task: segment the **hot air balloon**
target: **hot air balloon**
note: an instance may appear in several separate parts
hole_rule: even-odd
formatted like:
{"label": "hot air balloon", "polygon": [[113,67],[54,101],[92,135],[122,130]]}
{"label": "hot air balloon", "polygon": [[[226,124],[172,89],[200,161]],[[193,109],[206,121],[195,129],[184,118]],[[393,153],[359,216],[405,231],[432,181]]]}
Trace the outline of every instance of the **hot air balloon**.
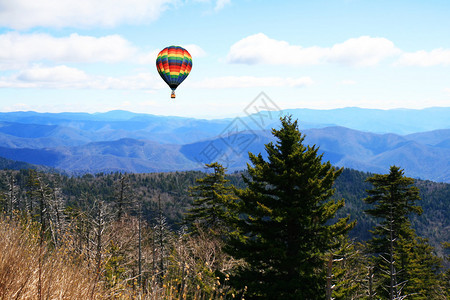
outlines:
{"label": "hot air balloon", "polygon": [[169,86],[172,89],[171,98],[175,98],[175,90],[184,80],[189,74],[191,70],[192,66],[192,58],[188,51],[183,48],[179,46],[171,46],[163,49],[158,55],[156,61],[156,66],[159,73],[162,78]]}

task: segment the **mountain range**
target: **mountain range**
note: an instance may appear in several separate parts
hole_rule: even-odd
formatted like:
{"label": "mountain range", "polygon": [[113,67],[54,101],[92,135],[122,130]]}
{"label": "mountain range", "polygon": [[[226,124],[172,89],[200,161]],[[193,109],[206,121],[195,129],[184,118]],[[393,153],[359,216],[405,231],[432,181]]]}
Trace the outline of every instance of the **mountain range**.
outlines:
{"label": "mountain range", "polygon": [[231,171],[244,169],[248,160],[248,152],[265,154],[264,144],[275,141],[269,129],[279,126],[279,115],[290,114],[299,121],[301,132],[306,136],[305,143],[319,146],[325,160],[329,160],[332,164],[369,172],[386,173],[391,165],[395,164],[403,168],[408,176],[442,182],[450,182],[450,113],[450,108],[433,108],[421,110],[378,110],[355,108],[345,108],[332,110],[319,110],[299,109],[261,112],[254,115],[232,118],[210,120],[178,117],[169,117],[120,111],[93,114],[83,113],[52,113],[20,112],[0,113],[0,156],[7,159],[41,165],[75,173],[120,171],[131,172],[152,172],[203,169],[203,163],[218,160]]}

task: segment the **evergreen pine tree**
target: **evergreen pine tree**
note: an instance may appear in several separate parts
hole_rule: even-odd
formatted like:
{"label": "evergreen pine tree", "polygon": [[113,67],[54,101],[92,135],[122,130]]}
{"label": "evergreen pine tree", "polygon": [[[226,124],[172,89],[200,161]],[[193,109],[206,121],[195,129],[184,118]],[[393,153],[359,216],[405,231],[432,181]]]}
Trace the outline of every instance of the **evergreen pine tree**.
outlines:
{"label": "evergreen pine tree", "polygon": [[366,275],[365,258],[362,253],[360,244],[355,244],[355,242],[349,240],[347,236],[342,236],[338,238],[339,243],[339,247],[335,250],[327,254],[327,299],[343,300],[346,299],[360,299],[365,295],[365,291],[363,287]]}
{"label": "evergreen pine tree", "polygon": [[427,245],[423,239],[419,239],[412,228],[409,219],[411,213],[421,214],[422,210],[420,206],[415,205],[420,198],[418,189],[413,184],[415,180],[404,176],[404,172],[399,167],[391,166],[389,174],[383,175],[376,174],[366,180],[373,184],[373,189],[367,191],[368,197],[364,201],[375,206],[365,212],[378,219],[380,223],[371,231],[373,236],[368,245],[371,252],[374,256],[375,274],[379,279],[380,284],[377,288],[377,296],[386,299],[402,299],[406,296],[416,299],[433,299],[434,290],[438,285],[436,272],[440,264],[439,260],[433,255],[431,246]]}
{"label": "evergreen pine tree", "polygon": [[433,254],[434,248],[429,245],[427,240],[419,237],[416,237],[411,240],[399,239],[399,245],[402,253],[399,257],[403,265],[402,268],[405,274],[400,274],[403,279],[406,283],[403,292],[405,296],[410,294],[409,298],[417,300],[445,299],[444,294],[444,289],[440,285],[439,276],[438,276],[441,265],[441,259]]}
{"label": "evergreen pine tree", "polygon": [[207,168],[213,169],[213,173],[206,175],[204,178],[196,179],[197,185],[190,189],[190,194],[194,199],[191,209],[186,213],[185,218],[186,223],[190,226],[190,230],[195,233],[198,225],[203,230],[218,237],[223,237],[229,229],[228,227],[233,217],[233,208],[236,204],[236,198],[233,193],[232,187],[226,184],[230,181],[225,178],[225,168],[220,164],[216,162],[210,164],[206,164]]}
{"label": "evergreen pine tree", "polygon": [[[450,268],[447,268],[446,272],[442,274],[443,289],[444,289],[443,293],[449,298],[450,298]],[[447,251],[450,250],[450,242],[446,242],[442,243],[444,247]],[[445,257],[445,258],[447,265],[448,266],[450,262],[450,256],[448,253]]]}
{"label": "evergreen pine tree", "polygon": [[297,121],[293,121],[290,116],[281,119],[281,130],[272,129],[273,135],[278,139],[276,143],[269,143],[265,146],[268,156],[266,162],[261,155],[248,154],[253,167],[248,165],[249,178],[244,178],[248,187],[243,190],[237,190],[237,195],[241,200],[239,204],[240,219],[236,223],[236,231],[225,249],[236,258],[243,258],[246,263],[234,278],[234,286],[239,287],[247,286],[246,298],[281,299],[325,299],[326,280],[325,253],[337,245],[335,237],[346,234],[354,224],[348,222],[348,218],[333,220],[338,209],[344,206],[344,200],[335,201],[330,199],[334,192],[332,187],[335,180],[341,173],[342,169],[338,170],[331,166],[330,162],[322,163],[322,155],[318,155],[318,148],[303,145],[304,137],[298,130]]}

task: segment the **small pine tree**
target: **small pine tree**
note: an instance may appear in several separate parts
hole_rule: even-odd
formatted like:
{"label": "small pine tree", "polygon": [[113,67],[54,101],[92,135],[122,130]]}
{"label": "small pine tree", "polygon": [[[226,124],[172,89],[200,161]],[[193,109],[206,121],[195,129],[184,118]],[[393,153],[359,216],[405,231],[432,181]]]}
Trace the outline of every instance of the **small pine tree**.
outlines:
{"label": "small pine tree", "polygon": [[119,246],[113,241],[111,241],[106,249],[106,254],[108,257],[104,265],[104,274],[106,286],[110,288],[117,287],[124,279],[125,267],[124,269],[123,262],[124,258],[121,252]]}
{"label": "small pine tree", "polygon": [[249,178],[243,177],[248,187],[242,190],[237,190],[237,196],[241,199],[239,207],[240,218],[236,223],[237,230],[233,235],[225,250],[235,257],[246,261],[246,266],[240,269],[233,282],[237,288],[247,286],[246,298],[285,299],[325,299],[326,277],[325,254],[337,245],[334,241],[335,237],[346,234],[354,224],[348,223],[349,217],[332,221],[338,209],[344,206],[344,200],[335,201],[330,199],[334,192],[333,183],[343,170],[331,166],[330,162],[322,163],[322,155],[318,155],[318,148],[303,145],[304,137],[298,130],[297,121],[292,121],[290,116],[281,119],[281,129],[271,131],[278,140],[276,144],[268,143],[266,147],[268,158],[266,162],[261,155],[249,154],[253,167],[248,165]]}
{"label": "small pine tree", "polygon": [[398,259],[401,261],[404,274],[401,274],[405,281],[407,281],[404,288],[404,295],[411,295],[411,298],[415,300],[420,300],[443,299],[438,275],[441,264],[441,259],[433,254],[434,248],[429,245],[427,240],[419,237],[416,237],[411,240],[399,239],[399,245],[403,255],[399,255]]}
{"label": "small pine tree", "polygon": [[185,216],[185,221],[193,233],[197,232],[197,226],[206,231],[218,237],[223,237],[229,230],[229,225],[233,217],[233,212],[236,205],[236,198],[233,193],[232,187],[226,184],[230,181],[225,178],[225,168],[220,164],[216,162],[210,164],[206,164],[207,168],[214,169],[212,173],[207,175],[203,178],[195,180],[198,184],[190,189],[190,194],[194,199],[192,206]]}
{"label": "small pine tree", "polygon": [[121,175],[115,188],[114,204],[117,215],[116,220],[121,220],[125,214],[129,213],[129,209],[131,205],[131,191],[129,177],[126,175]]}
{"label": "small pine tree", "polygon": [[[443,275],[442,273],[443,290],[443,294],[450,298],[450,268],[447,268],[446,272]],[[447,251],[450,250],[450,242],[444,242],[443,245],[444,247]],[[447,262],[447,266],[449,262],[450,264],[450,256],[448,253],[445,258]]]}
{"label": "small pine tree", "polygon": [[362,253],[360,245],[351,241],[345,236],[338,237],[339,247],[335,250],[330,252],[327,256],[327,299],[343,300],[344,299],[358,299],[363,297],[365,291],[360,287],[363,285],[365,277],[365,259]]}

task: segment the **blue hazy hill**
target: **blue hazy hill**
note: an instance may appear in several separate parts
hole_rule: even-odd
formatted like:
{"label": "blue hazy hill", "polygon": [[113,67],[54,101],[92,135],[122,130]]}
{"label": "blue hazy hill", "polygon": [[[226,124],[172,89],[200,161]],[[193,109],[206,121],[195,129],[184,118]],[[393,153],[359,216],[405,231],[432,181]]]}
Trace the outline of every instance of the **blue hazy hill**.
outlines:
{"label": "blue hazy hill", "polygon": [[274,140],[269,129],[279,126],[279,115],[292,114],[294,119],[298,119],[301,131],[306,134],[306,143],[318,145],[324,154],[324,159],[330,160],[333,164],[370,172],[386,172],[391,164],[395,164],[405,169],[407,176],[450,183],[450,114],[450,108],[433,108],[421,110],[377,110],[353,108],[330,110],[295,109],[236,118],[210,120],[134,113],[125,111],[113,111],[105,113],[50,113],[22,112],[0,113],[0,156],[11,160],[43,165],[73,172],[92,172],[111,171],[144,172],[202,169],[202,164],[212,157],[201,157],[212,144],[221,155],[213,158],[226,158],[223,163],[232,171],[244,169],[248,160],[247,152],[264,153],[264,144]]}
{"label": "blue hazy hill", "polygon": [[[341,126],[357,130],[378,133],[394,133],[402,135],[442,129],[450,129],[450,107],[437,107],[418,110],[412,109],[398,109],[386,110],[350,107],[345,108],[325,110],[303,109],[284,109],[281,114],[292,114],[294,118],[299,120],[300,127],[305,129],[310,128],[320,128],[334,126]],[[207,120],[191,118],[168,116],[161,116],[117,110],[108,112],[90,114],[86,113],[52,113],[20,112],[0,113],[0,121],[42,125],[56,125],[74,128],[82,130],[105,130],[109,129],[131,131],[140,131],[149,132],[164,129],[168,132],[175,131],[179,133],[185,133],[186,128],[193,128],[201,132],[203,136],[213,136],[218,134],[233,118]],[[278,123],[278,112],[271,112],[271,119],[265,123],[264,129],[269,129]],[[241,118],[250,129],[261,129],[250,117],[246,116]]]}
{"label": "blue hazy hill", "polygon": [[377,133],[395,133],[400,135],[450,128],[450,107],[435,107],[418,110],[412,109],[394,109],[388,110],[372,109],[368,109],[353,107],[327,110],[299,109],[289,109],[284,112],[291,114],[301,122],[311,122],[332,124],[362,131],[367,131]]}

